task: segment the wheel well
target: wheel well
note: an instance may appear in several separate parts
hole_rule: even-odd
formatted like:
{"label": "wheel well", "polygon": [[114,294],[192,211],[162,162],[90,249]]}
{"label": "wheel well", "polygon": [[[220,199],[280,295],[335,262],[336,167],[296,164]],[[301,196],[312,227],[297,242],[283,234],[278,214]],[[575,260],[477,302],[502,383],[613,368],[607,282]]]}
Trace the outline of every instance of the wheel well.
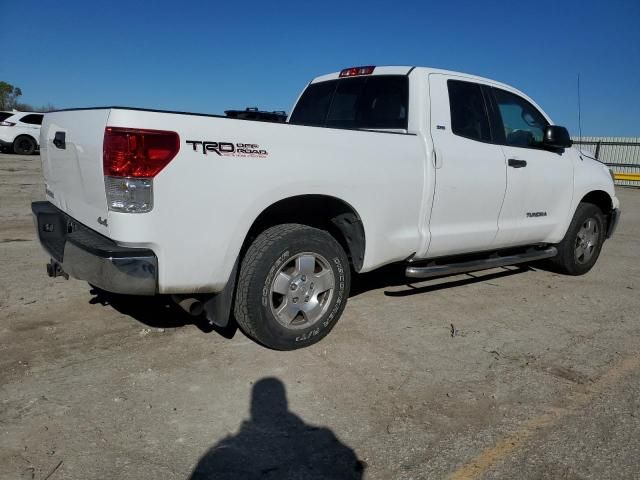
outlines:
{"label": "wheel well", "polygon": [[20,134],[15,137],[13,142],[14,142],[18,139],[22,137],[26,137],[29,138],[35,142],[37,147],[38,143],[37,140],[32,136],[28,134]]}
{"label": "wheel well", "polygon": [[601,209],[604,214],[608,214],[612,210],[613,206],[611,198],[608,193],[600,190],[596,190],[590,192],[582,198],[581,203],[589,203],[593,204],[597,206]]}
{"label": "wheel well", "polygon": [[275,225],[286,223],[297,223],[325,230],[329,232],[344,248],[354,269],[358,272],[362,268],[365,250],[365,237],[363,224],[355,209],[345,202],[337,198],[324,195],[301,195],[280,200],[262,211],[253,223],[246,237],[241,252],[241,256],[257,236],[266,229]]}

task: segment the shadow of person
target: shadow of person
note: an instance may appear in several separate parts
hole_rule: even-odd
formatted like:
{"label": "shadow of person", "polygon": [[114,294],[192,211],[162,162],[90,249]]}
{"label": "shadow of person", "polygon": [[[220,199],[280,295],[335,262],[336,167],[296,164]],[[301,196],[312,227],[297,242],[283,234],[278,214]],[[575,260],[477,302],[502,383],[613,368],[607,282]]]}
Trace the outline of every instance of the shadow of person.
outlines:
{"label": "shadow of person", "polygon": [[350,480],[363,478],[364,463],[359,461],[353,450],[340,442],[330,429],[308,425],[288,409],[284,383],[275,378],[263,378],[253,386],[251,404],[251,417],[242,424],[237,434],[223,439],[207,451],[200,460],[190,476],[190,480],[301,479],[308,480],[333,479]]}

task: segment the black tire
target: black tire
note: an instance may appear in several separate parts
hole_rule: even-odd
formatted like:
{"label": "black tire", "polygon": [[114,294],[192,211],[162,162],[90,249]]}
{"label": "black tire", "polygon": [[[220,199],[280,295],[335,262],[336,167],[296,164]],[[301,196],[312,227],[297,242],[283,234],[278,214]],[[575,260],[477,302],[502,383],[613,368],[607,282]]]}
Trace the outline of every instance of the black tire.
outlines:
{"label": "black tire", "polygon": [[[312,345],[326,336],[336,324],[346,305],[350,287],[350,267],[345,252],[339,243],[326,231],[298,224],[282,224],[267,229],[258,236],[248,249],[241,263],[235,300],[234,313],[239,326],[247,335],[265,346],[279,350],[292,350]],[[279,294],[273,291],[276,277],[292,265],[298,266],[296,259],[314,257],[313,271],[332,275],[333,288],[321,294],[313,292],[313,278],[307,279],[303,276],[296,277],[296,271],[291,273],[291,277],[306,281],[300,286],[301,298],[295,308],[302,308],[302,301],[307,302],[311,292],[311,302],[321,306],[317,320],[305,326],[310,321],[302,311],[293,319],[290,327],[285,326],[275,315]],[[296,303],[287,294],[279,296],[281,300]]]}
{"label": "black tire", "polygon": [[30,155],[34,153],[37,147],[37,143],[33,138],[26,135],[21,135],[16,138],[13,143],[13,150],[15,154],[22,155]]}
{"label": "black tire", "polygon": [[[571,223],[563,240],[557,245],[558,255],[551,260],[557,271],[570,275],[582,275],[587,273],[595,264],[600,254],[605,237],[605,218],[600,208],[594,204],[586,203],[580,203],[577,208]],[[592,236],[594,242],[585,242],[591,244],[593,248],[584,248],[585,243],[580,235],[591,220],[596,229]],[[590,252],[587,259],[586,252]]]}

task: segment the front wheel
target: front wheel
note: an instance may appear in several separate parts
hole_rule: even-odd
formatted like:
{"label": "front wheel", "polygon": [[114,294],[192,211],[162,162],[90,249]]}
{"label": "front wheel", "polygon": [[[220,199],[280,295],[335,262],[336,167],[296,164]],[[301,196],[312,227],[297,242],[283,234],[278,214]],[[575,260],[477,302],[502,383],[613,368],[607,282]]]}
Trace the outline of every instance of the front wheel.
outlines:
{"label": "front wheel", "polygon": [[571,275],[582,275],[588,272],[595,264],[601,251],[605,236],[605,220],[601,209],[595,205],[588,203],[580,203],[577,208],[568,230],[562,242],[557,245],[558,255],[552,259],[553,264],[563,273]]}
{"label": "front wheel", "polygon": [[269,228],[258,236],[248,249],[242,261],[238,281],[234,313],[239,325],[246,334],[265,346],[279,350],[292,350],[316,343],[329,333],[340,317],[346,305],[350,286],[350,270],[347,257],[341,245],[326,231],[298,224],[283,224]]}

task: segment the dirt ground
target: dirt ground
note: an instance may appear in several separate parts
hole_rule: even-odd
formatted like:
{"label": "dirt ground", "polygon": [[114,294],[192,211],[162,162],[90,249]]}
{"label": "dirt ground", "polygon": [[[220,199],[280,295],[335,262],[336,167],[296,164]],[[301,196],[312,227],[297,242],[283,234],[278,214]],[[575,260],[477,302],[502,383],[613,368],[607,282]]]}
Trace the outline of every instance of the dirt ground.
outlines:
{"label": "dirt ground", "polygon": [[[606,243],[598,265],[585,277],[567,277],[541,270],[508,268],[407,285],[394,268],[358,278],[343,318],[328,337],[312,348],[286,353],[267,350],[247,339],[239,330],[212,331],[161,299],[106,297],[79,280],[48,279],[44,266],[48,258],[35,239],[29,202],[44,197],[39,157],[0,156],[0,479],[106,479],[269,478],[464,479],[628,479],[640,477],[640,190],[618,189],[624,214],[617,235]],[[217,475],[222,466],[234,473]]]}

